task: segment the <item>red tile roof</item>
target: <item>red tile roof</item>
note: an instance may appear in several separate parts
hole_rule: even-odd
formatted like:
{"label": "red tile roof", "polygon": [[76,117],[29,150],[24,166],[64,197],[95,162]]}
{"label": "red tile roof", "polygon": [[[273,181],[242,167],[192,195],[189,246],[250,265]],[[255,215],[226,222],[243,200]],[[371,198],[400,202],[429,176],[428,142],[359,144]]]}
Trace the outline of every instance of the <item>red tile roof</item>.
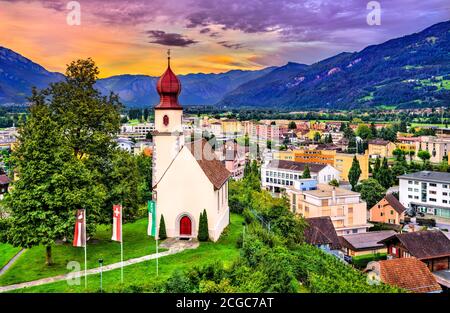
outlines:
{"label": "red tile roof", "polygon": [[440,291],[442,290],[440,286],[436,281],[433,275],[428,268],[425,263],[422,262],[415,258],[400,258],[395,259],[379,261],[380,267],[380,277],[381,281],[387,284],[399,287],[415,293],[423,293]]}
{"label": "red tile roof", "polygon": [[205,139],[201,139],[193,142],[187,143],[186,146],[191,152],[195,158],[205,174],[214,186],[215,189],[220,189],[225,182],[227,181],[231,174],[219,160],[217,160],[216,156],[211,146]]}

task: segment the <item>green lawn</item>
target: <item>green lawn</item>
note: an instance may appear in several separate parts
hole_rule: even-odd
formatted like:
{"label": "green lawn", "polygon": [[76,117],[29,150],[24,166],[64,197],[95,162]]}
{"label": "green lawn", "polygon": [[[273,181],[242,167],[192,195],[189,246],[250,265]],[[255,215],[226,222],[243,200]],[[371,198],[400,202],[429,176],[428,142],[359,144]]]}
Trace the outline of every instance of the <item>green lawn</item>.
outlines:
{"label": "green lawn", "polygon": [[6,244],[0,243],[0,269],[6,265],[10,259],[16,255],[20,250],[20,248],[16,248],[8,244]]}
{"label": "green lawn", "polygon": [[[45,265],[45,248],[41,246],[32,248],[25,251],[11,268],[0,277],[0,286],[35,280],[67,273],[72,270],[66,268],[69,261],[76,261],[80,263],[82,269],[84,269],[84,248],[74,248],[70,243],[54,245],[52,249],[53,254],[54,264],[50,267]],[[123,224],[124,254],[124,260],[151,254],[155,252],[155,243],[153,239],[147,236],[147,219],[143,218],[133,223]],[[103,258],[105,265],[118,262],[120,261],[120,243],[111,241],[111,226],[103,226],[99,226],[94,239],[88,242],[87,253],[88,268],[93,268],[98,267],[98,259]]]}
{"label": "green lawn", "polygon": [[[186,250],[180,253],[163,257],[159,259],[159,276],[156,276],[156,260],[148,261],[124,267],[124,286],[132,285],[142,288],[148,289],[157,282],[161,282],[165,280],[177,269],[184,270],[192,267],[210,263],[219,260],[228,266],[238,257],[240,252],[236,245],[236,241],[242,231],[242,227],[243,217],[233,214],[231,216],[231,222],[217,243],[209,242],[201,243],[197,249],[190,250]],[[97,292],[99,288],[100,275],[88,275],[88,287],[85,291],[84,284],[84,278],[81,278],[80,285],[71,286],[64,281],[19,290],[15,292],[34,292],[38,293],[51,292],[67,292],[71,293],[82,292]],[[111,292],[116,291],[121,287],[120,276],[120,269],[103,273],[103,283],[104,291]]]}

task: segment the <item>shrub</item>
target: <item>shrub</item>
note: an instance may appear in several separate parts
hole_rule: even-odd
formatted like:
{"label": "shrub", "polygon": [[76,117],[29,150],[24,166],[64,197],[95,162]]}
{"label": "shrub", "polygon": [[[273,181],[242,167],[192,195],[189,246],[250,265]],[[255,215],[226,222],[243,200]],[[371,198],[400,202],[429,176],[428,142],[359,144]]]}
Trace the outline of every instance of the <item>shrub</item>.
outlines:
{"label": "shrub", "polygon": [[198,236],[198,240],[201,241],[208,241],[209,237],[208,228],[208,224],[207,213],[205,209],[200,215],[199,225]]}
{"label": "shrub", "polygon": [[164,219],[163,215],[161,215],[159,231],[159,239],[162,240],[166,239],[167,237],[166,228]]}

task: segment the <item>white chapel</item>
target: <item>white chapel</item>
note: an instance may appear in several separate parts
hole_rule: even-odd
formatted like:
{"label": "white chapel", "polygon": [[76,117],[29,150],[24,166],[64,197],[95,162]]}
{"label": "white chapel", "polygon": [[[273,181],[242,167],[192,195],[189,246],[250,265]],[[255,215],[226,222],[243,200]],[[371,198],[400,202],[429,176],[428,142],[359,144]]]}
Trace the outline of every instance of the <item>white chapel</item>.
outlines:
{"label": "white chapel", "polygon": [[217,158],[211,146],[206,140],[202,139],[186,143],[183,135],[182,122],[183,110],[177,99],[181,91],[181,83],[171,69],[169,56],[167,69],[157,82],[157,91],[160,96],[160,102],[155,108],[155,130],[153,134],[154,145],[153,158],[153,189],[156,196],[157,228],[158,233],[162,214],[164,218],[168,237],[183,238],[197,237],[200,214],[205,209],[207,213],[209,236],[212,241],[218,240],[223,230],[229,223],[228,188],[228,180],[231,174]]}

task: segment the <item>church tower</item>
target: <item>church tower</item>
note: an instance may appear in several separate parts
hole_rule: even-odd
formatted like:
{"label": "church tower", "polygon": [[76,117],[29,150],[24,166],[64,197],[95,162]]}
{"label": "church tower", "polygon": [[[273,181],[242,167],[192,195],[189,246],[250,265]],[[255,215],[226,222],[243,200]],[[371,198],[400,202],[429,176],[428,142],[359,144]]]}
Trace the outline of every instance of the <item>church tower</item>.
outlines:
{"label": "church tower", "polygon": [[168,67],[157,83],[157,91],[160,97],[160,102],[155,108],[155,130],[153,134],[154,147],[153,160],[153,184],[157,184],[168,167],[184,145],[184,139],[182,125],[182,119],[183,111],[181,106],[178,101],[178,96],[181,91],[181,83],[170,67],[170,49],[168,52]]}

